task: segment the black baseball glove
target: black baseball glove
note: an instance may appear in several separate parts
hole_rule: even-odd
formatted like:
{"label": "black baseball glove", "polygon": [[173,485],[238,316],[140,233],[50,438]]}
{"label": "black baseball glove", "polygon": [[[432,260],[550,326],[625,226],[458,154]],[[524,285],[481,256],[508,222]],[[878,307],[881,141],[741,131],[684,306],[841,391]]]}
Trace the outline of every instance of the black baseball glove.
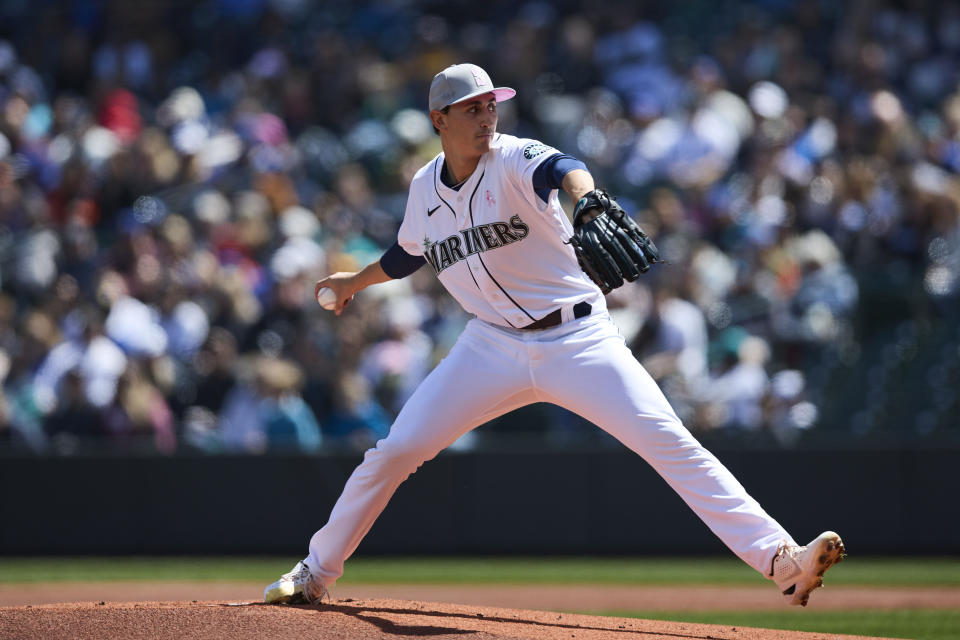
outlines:
{"label": "black baseball glove", "polygon": [[604,294],[623,285],[625,281],[635,281],[641,273],[647,272],[651,265],[663,262],[655,245],[634,220],[629,217],[626,213],[605,190],[596,189],[584,195],[576,204],[573,215],[574,234],[569,241],[573,246],[579,263],[584,272],[598,285]]}

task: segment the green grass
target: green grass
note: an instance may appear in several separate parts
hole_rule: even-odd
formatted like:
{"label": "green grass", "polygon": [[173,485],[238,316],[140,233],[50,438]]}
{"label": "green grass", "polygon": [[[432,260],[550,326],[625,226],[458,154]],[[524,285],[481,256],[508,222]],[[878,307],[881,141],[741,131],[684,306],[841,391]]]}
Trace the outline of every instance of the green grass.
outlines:
{"label": "green grass", "polygon": [[637,611],[595,611],[583,612],[591,614],[715,624],[740,627],[756,627],[839,634],[863,635],[922,640],[955,640],[960,632],[960,611],[935,609],[883,610],[825,611],[791,609],[782,611],[735,612]]}
{"label": "green grass", "polygon": [[[625,585],[764,585],[764,579],[733,557],[680,558],[496,557],[357,557],[348,561],[342,584],[598,584]],[[0,557],[0,583],[114,581],[253,581],[266,584],[290,568],[297,558],[290,557]],[[583,613],[718,624],[742,627],[763,627],[829,633],[937,640],[957,639],[960,622],[960,611],[924,609],[853,611],[790,610],[742,612],[637,611],[589,611]],[[830,572],[830,585],[960,587],[960,557],[906,558],[852,557]]]}
{"label": "green grass", "polygon": [[[575,584],[682,585],[686,584],[753,585],[763,584],[763,580],[751,569],[732,557],[682,558],[496,557],[358,557],[348,561],[342,584],[387,584],[394,583],[446,584]],[[297,557],[86,557],[66,558],[0,557],[0,583],[29,582],[147,580],[271,581],[292,567]],[[857,558],[846,561],[830,572],[830,585],[917,586],[960,586],[960,557],[928,558]]]}
{"label": "green grass", "polygon": [[[343,582],[368,583],[427,583],[594,584],[673,585],[694,584],[743,585],[762,584],[762,579],[750,568],[735,558],[719,557],[695,558],[509,558],[495,557],[491,558],[358,558],[348,562]],[[920,586],[960,586],[960,557],[943,558],[865,558],[849,559],[830,572],[831,585]]]}

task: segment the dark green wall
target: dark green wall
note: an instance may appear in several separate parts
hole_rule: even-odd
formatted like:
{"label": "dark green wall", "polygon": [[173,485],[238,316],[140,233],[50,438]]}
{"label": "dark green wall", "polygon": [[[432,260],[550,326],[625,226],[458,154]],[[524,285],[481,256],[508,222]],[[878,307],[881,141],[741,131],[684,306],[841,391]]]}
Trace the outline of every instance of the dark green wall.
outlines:
{"label": "dark green wall", "polygon": [[[0,458],[0,554],[151,553],[304,553],[310,534],[321,526],[359,455],[317,457]],[[366,553],[698,553],[722,551],[722,546],[643,460],[624,450],[586,453],[445,453],[427,464],[401,487],[361,547]],[[761,504],[802,543],[826,529],[836,529],[855,553],[960,553],[960,509],[956,508],[960,448],[860,450],[832,447],[809,450],[713,449]]]}

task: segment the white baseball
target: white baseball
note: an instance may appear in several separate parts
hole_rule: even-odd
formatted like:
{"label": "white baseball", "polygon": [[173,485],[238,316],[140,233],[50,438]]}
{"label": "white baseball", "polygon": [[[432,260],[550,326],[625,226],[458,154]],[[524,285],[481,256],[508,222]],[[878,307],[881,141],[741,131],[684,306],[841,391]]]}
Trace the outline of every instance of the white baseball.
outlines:
{"label": "white baseball", "polygon": [[317,301],[324,309],[331,310],[335,309],[337,300],[335,292],[331,289],[323,286],[317,293],[316,297]]}

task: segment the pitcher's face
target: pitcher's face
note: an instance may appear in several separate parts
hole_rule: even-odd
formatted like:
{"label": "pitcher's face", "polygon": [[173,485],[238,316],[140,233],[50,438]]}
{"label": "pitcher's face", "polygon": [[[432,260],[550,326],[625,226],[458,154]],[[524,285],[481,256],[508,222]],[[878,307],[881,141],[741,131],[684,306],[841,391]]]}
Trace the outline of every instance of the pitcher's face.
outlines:
{"label": "pitcher's face", "polygon": [[434,123],[439,130],[444,141],[454,153],[467,156],[479,156],[489,151],[496,129],[498,118],[496,98],[492,92],[450,106],[446,114],[435,111]]}

